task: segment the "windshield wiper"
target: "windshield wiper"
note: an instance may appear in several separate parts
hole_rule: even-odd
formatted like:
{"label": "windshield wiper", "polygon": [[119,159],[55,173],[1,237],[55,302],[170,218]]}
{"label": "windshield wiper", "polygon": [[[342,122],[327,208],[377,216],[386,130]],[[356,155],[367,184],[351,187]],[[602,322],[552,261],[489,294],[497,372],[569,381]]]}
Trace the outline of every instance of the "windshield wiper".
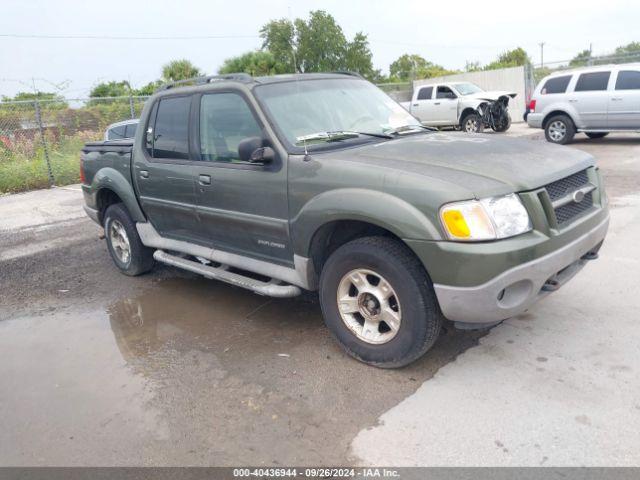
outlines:
{"label": "windshield wiper", "polygon": [[302,136],[296,137],[297,144],[308,142],[319,141],[333,142],[334,141],[341,141],[350,138],[356,138],[360,136],[366,136],[390,139],[394,137],[387,133],[364,132],[352,131],[326,131],[324,132],[318,132]]}
{"label": "windshield wiper", "polygon": [[429,127],[422,125],[405,125],[393,129],[386,132],[385,133],[389,135],[398,135],[419,129],[423,131],[436,131],[437,129]]}

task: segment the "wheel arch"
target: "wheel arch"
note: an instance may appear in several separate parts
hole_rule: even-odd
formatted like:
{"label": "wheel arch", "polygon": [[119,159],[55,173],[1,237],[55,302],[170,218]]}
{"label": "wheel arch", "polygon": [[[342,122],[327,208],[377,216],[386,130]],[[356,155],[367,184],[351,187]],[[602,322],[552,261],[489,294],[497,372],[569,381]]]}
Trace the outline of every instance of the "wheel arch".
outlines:
{"label": "wheel arch", "polygon": [[441,236],[439,229],[421,212],[405,201],[386,193],[365,191],[357,189],[343,189],[322,194],[307,204],[292,222],[292,236],[294,240],[294,249],[297,254],[311,259],[318,274],[323,264],[331,253],[340,246],[356,238],[368,236],[384,236],[396,239],[411,248],[403,239],[411,239],[440,240]]}
{"label": "wheel arch", "polygon": [[91,187],[94,194],[94,201],[99,213],[98,217],[101,224],[104,218],[104,213],[110,204],[122,202],[135,222],[145,222],[146,219],[139,205],[132,186],[128,180],[119,172],[112,168],[103,168],[95,174]]}
{"label": "wheel arch", "polygon": [[546,129],[548,123],[551,118],[557,115],[563,115],[568,117],[572,122],[575,128],[577,128],[577,126],[574,118],[568,111],[560,109],[555,109],[548,113],[543,117],[542,125],[542,129]]}
{"label": "wheel arch", "polygon": [[478,113],[476,108],[473,108],[469,106],[466,106],[462,111],[459,118],[459,125],[462,127],[464,121],[466,117],[470,114],[476,114]]}

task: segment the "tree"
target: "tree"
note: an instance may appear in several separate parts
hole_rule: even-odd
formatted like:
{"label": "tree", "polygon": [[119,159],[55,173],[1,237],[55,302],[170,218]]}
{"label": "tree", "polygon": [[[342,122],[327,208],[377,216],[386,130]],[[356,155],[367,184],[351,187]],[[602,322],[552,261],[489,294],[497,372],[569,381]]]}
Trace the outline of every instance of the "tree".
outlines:
{"label": "tree", "polygon": [[585,49],[576,55],[569,63],[569,65],[573,67],[576,66],[582,66],[586,65],[591,57],[591,51],[587,49]]}
{"label": "tree", "polygon": [[629,44],[615,48],[614,55],[613,63],[619,63],[636,62],[640,61],[640,42],[631,42]]}
{"label": "tree", "polygon": [[286,67],[276,61],[275,57],[270,51],[251,51],[238,56],[226,59],[217,73],[222,74],[241,72],[247,73],[253,76],[258,76],[273,75],[279,73],[288,73]]}
{"label": "tree", "polygon": [[356,34],[352,42],[347,40],[341,28],[332,16],[324,11],[318,10],[310,12],[308,20],[297,18],[293,22],[286,19],[272,20],[261,28],[260,35],[263,40],[262,49],[272,53],[276,62],[289,72],[316,72],[346,70],[355,71],[369,78],[374,78],[381,74],[373,70],[372,57],[367,37],[362,31]]}
{"label": "tree", "polygon": [[139,96],[150,96],[163,84],[162,80],[157,80],[148,83],[138,89],[133,90],[133,94]]}
{"label": "tree", "polygon": [[422,57],[416,54],[404,54],[394,61],[389,68],[390,76],[401,81],[406,81],[414,78],[418,78],[418,72],[426,68],[428,62]]}
{"label": "tree", "polygon": [[184,59],[172,61],[164,65],[162,69],[162,80],[166,82],[174,82],[200,76],[202,75],[201,71],[188,60]]}
{"label": "tree", "polygon": [[482,70],[481,63],[478,61],[469,61],[467,60],[465,64],[465,72],[473,72],[480,71]]}
{"label": "tree", "polygon": [[297,61],[294,57],[297,44],[295,28],[292,22],[286,19],[281,19],[271,21],[262,27],[260,31],[260,37],[263,39],[262,48],[269,51],[273,55],[276,62],[281,65],[289,73],[300,71],[298,67]]}
{"label": "tree", "polygon": [[441,66],[428,61],[419,55],[415,54],[404,54],[393,62],[389,68],[391,78],[397,81],[408,81],[414,79],[421,79],[447,75],[458,72],[446,69]]}
{"label": "tree", "polygon": [[129,96],[131,88],[127,81],[111,81],[109,82],[104,82],[100,83],[92,88],[89,95],[92,98],[114,97],[123,96]]}
{"label": "tree", "polygon": [[[37,100],[43,103],[41,105],[42,109],[63,109],[68,107],[68,103],[64,97],[57,93],[49,92],[19,92],[12,97],[2,96],[2,102],[19,101],[25,102],[32,101]],[[25,103],[22,107],[18,105],[17,109],[21,109],[28,110],[33,109],[33,104]]]}
{"label": "tree", "polygon": [[483,70],[489,70],[521,66],[531,63],[531,61],[525,50],[520,47],[518,47],[512,50],[504,52],[499,55],[498,59],[485,66]]}
{"label": "tree", "polygon": [[370,80],[375,81],[380,75],[379,71],[373,70],[372,53],[369,47],[367,36],[361,32],[356,33],[352,42],[348,43],[346,50],[346,65],[348,70],[357,72]]}

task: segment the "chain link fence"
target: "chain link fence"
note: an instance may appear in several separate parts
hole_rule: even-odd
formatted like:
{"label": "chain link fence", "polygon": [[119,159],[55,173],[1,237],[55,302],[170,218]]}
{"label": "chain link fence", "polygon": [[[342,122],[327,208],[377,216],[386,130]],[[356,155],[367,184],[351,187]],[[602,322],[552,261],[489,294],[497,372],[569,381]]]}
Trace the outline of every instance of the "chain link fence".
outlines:
{"label": "chain link fence", "polygon": [[79,153],[84,143],[103,139],[106,128],[112,123],[133,118],[138,118],[147,97],[123,97],[52,100],[16,101],[0,102],[0,194],[58,185],[73,183],[79,180]]}

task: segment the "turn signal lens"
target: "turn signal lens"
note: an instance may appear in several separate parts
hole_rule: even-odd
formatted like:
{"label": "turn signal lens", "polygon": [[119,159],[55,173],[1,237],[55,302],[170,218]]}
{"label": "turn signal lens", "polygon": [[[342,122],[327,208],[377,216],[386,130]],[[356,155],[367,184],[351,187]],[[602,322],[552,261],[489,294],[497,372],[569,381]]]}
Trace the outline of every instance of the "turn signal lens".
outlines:
{"label": "turn signal lens", "polygon": [[450,239],[457,240],[488,240],[496,238],[496,235],[491,220],[480,202],[473,200],[472,201],[455,203],[443,206],[441,210],[441,218],[444,226]]}
{"label": "turn signal lens", "polygon": [[452,209],[443,212],[443,219],[446,226],[451,235],[461,238],[468,238],[470,235],[470,230],[461,211],[456,209]]}

